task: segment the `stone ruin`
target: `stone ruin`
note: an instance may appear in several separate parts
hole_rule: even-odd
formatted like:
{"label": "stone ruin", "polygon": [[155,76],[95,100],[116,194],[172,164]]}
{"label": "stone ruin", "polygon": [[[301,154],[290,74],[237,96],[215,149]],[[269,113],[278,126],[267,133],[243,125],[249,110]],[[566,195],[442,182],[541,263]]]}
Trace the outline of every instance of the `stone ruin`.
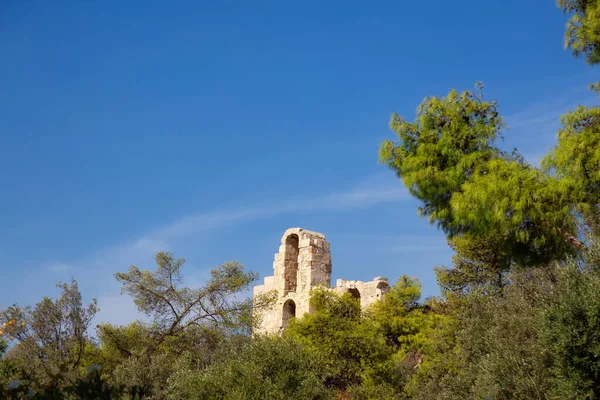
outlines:
{"label": "stone ruin", "polygon": [[390,290],[388,279],[383,277],[377,277],[369,282],[365,282],[353,280],[337,279],[335,287],[331,287],[331,277],[332,267],[330,245],[323,234],[299,228],[286,229],[281,241],[279,252],[275,254],[273,263],[274,275],[266,277],[263,284],[254,287],[254,299],[270,292],[276,295],[276,301],[268,308],[256,311],[260,313],[260,324],[255,329],[254,334],[270,334],[281,333],[288,325],[290,319],[301,316],[312,311],[309,306],[309,299],[311,290],[318,286],[326,288],[336,293],[341,294],[348,292],[359,301],[362,309],[379,300]]}

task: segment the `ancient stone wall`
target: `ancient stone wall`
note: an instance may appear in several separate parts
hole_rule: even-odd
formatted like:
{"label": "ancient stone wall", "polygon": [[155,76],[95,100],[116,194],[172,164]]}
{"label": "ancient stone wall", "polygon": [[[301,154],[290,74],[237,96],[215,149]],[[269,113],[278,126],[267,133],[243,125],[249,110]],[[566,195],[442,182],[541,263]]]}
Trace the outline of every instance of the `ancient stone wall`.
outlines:
{"label": "ancient stone wall", "polygon": [[338,294],[343,294],[347,292],[351,293],[355,298],[359,299],[362,309],[364,309],[369,305],[377,301],[382,299],[385,294],[389,292],[390,286],[387,278],[381,277],[376,277],[373,281],[367,282],[353,280],[337,279],[336,285],[332,290]]}
{"label": "ancient stone wall", "polygon": [[363,309],[374,302],[380,300],[389,290],[389,284],[386,278],[379,277],[370,282],[354,281],[338,279],[335,287],[331,288],[331,277],[332,267],[330,247],[323,234],[306,230],[301,228],[290,228],[284,233],[278,253],[275,254],[273,263],[274,275],[266,277],[263,284],[254,287],[254,298],[272,291],[276,294],[276,301],[269,309],[256,310],[256,316],[261,323],[255,330],[254,334],[267,334],[280,333],[285,329],[292,318],[299,317],[310,311],[309,306],[310,291],[317,286],[324,287],[340,294],[350,292],[355,297],[359,299]]}

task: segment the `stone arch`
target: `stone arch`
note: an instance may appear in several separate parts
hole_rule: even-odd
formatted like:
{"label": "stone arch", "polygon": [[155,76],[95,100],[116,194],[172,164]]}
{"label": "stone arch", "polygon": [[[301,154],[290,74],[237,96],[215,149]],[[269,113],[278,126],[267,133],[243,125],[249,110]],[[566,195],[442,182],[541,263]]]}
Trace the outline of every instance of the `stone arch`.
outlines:
{"label": "stone arch", "polygon": [[289,299],[284,303],[283,307],[282,324],[283,329],[287,328],[291,319],[296,317],[296,306],[294,301],[290,299]]}
{"label": "stone arch", "polygon": [[360,291],[356,288],[350,288],[349,290],[348,288],[348,293],[350,293],[354,299],[357,299],[360,303],[361,297]]}
{"label": "stone arch", "polygon": [[377,291],[377,298],[380,299],[384,296],[383,295],[389,291],[389,286],[388,282],[384,281],[380,281],[377,285],[376,287]]}
{"label": "stone arch", "polygon": [[290,234],[286,239],[285,253],[284,276],[285,283],[284,290],[284,295],[290,292],[297,292],[298,261],[299,253],[299,238],[297,234]]}

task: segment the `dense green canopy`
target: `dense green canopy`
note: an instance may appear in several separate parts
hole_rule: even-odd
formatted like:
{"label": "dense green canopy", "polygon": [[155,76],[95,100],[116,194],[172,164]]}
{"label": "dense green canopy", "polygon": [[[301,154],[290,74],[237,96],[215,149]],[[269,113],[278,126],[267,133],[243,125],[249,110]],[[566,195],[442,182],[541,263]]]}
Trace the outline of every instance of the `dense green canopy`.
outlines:
{"label": "dense green canopy", "polygon": [[573,195],[568,182],[543,172],[527,163],[516,150],[510,153],[501,150],[496,143],[504,127],[496,102],[484,101],[482,93],[467,91],[460,93],[453,90],[444,98],[427,97],[418,108],[415,121],[410,123],[394,113],[389,124],[400,140],[383,142],[380,152],[381,160],[397,173],[411,193],[421,201],[420,213],[445,231],[450,239],[460,236],[477,237],[493,235],[502,238],[494,242],[497,252],[509,257],[502,263],[507,267],[516,262],[526,265],[541,264],[553,259],[562,259],[584,245],[576,236],[576,218]]}

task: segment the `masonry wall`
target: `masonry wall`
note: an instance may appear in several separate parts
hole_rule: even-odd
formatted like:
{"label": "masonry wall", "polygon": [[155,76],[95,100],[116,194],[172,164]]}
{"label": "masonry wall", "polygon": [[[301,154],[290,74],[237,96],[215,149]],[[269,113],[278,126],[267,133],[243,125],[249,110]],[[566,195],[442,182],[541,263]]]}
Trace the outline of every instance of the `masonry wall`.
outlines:
{"label": "masonry wall", "polygon": [[380,300],[389,290],[389,284],[386,278],[379,277],[370,282],[354,281],[338,279],[335,287],[331,289],[331,277],[332,267],[330,247],[323,234],[299,228],[287,229],[282,237],[278,253],[275,254],[273,263],[274,275],[266,277],[263,284],[254,287],[254,297],[273,291],[276,295],[276,301],[270,308],[261,310],[255,309],[255,316],[260,322],[259,326],[255,329],[254,334],[270,334],[281,333],[287,326],[291,318],[300,317],[310,311],[309,306],[310,291],[317,286],[327,288],[339,294],[349,292],[359,299],[363,309],[374,302]]}
{"label": "masonry wall", "polygon": [[337,279],[336,286],[331,290],[340,295],[348,292],[360,300],[361,307],[363,310],[371,304],[382,299],[390,290],[388,279],[384,277],[376,277],[373,281],[366,282],[354,280]]}

